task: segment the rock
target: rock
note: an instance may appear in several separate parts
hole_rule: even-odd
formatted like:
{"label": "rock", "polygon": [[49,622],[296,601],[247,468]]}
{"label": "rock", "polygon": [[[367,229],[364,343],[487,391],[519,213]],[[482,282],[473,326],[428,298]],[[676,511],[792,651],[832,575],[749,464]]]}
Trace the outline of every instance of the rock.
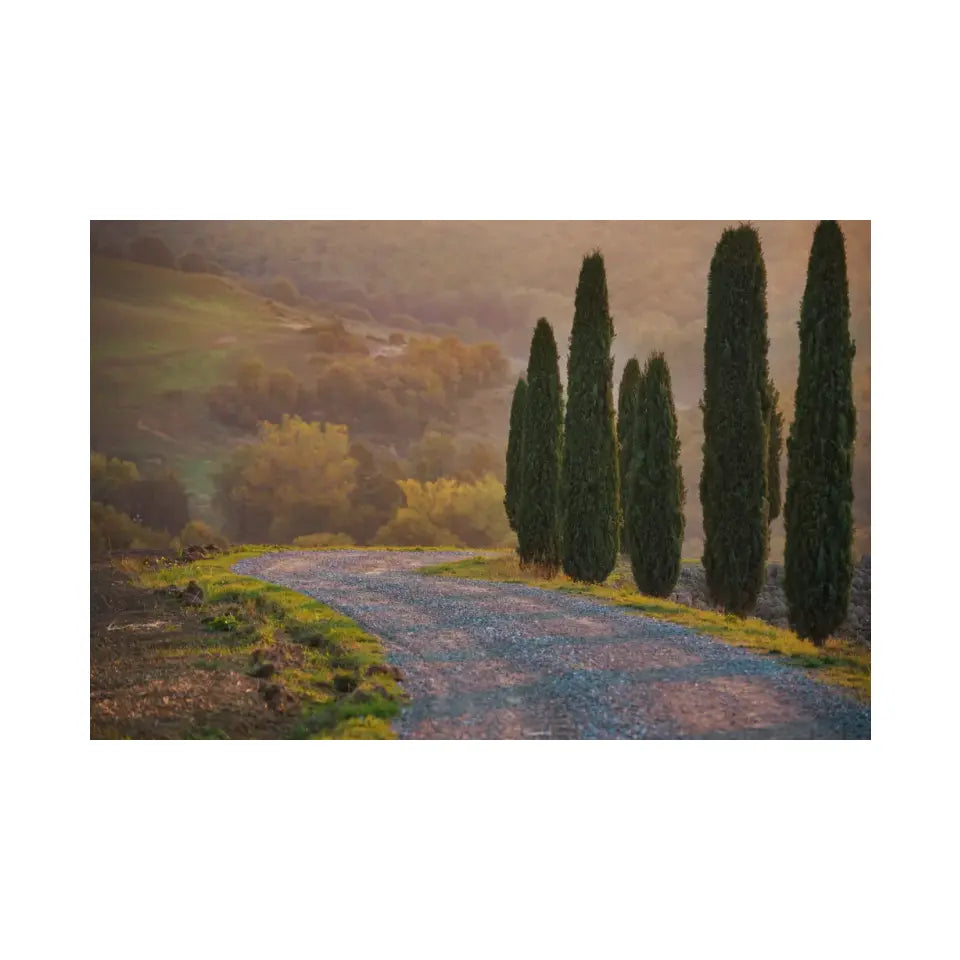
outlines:
{"label": "rock", "polygon": [[278,710],[282,709],[283,693],[283,689],[278,683],[266,684],[261,686],[260,691],[269,709]]}
{"label": "rock", "polygon": [[185,604],[192,605],[199,605],[203,602],[204,596],[204,591],[195,580],[190,580],[187,586],[181,594],[181,598]]}

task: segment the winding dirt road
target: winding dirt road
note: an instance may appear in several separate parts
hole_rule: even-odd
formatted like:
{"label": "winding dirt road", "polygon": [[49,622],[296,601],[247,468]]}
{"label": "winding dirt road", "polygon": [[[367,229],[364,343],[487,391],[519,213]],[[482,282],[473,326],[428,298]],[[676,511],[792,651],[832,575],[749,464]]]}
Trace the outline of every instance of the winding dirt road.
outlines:
{"label": "winding dirt road", "polygon": [[348,551],[274,553],[237,562],[236,571],[304,592],[347,615],[382,639],[390,661],[399,667],[412,702],[394,725],[400,737],[433,739],[594,738],[858,738],[870,738],[870,708],[843,691],[818,682],[799,669],[672,624],[654,620],[583,597],[520,585],[423,576],[417,568],[477,554],[451,551]]}

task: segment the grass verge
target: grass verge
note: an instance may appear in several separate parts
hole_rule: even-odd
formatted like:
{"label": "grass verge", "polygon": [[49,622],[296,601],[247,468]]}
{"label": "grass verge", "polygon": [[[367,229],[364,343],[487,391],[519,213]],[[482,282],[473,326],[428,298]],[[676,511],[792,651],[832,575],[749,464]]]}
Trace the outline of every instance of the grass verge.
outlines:
{"label": "grass verge", "polygon": [[516,555],[512,553],[490,557],[478,556],[459,561],[425,567],[419,571],[424,574],[526,584],[541,588],[585,595],[626,609],[631,612],[682,625],[736,646],[775,656],[787,663],[804,669],[823,682],[849,689],[867,703],[870,699],[871,656],[869,651],[837,638],[830,638],[822,649],[792,632],[755,618],[742,618],[714,611],[704,610],[641,594],[622,576],[616,575],[602,585],[578,583],[561,574],[551,579],[520,569]]}
{"label": "grass verge", "polygon": [[[399,684],[399,672],[387,664],[379,641],[348,618],[300,593],[234,573],[230,568],[242,558],[266,552],[269,548],[239,548],[212,558],[174,565],[129,558],[113,563],[111,590],[127,592],[104,619],[100,634],[93,615],[91,660],[92,692],[91,737],[385,739],[394,737],[390,722],[407,699]],[[192,592],[191,581],[202,589],[202,599]],[[124,690],[132,690],[136,695],[124,700]],[[97,701],[109,705],[97,710]]]}

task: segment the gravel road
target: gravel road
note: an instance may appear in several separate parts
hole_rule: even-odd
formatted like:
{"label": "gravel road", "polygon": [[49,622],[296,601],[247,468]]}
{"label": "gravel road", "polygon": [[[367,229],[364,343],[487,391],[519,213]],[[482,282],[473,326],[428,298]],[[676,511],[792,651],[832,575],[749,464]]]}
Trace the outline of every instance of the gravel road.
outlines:
{"label": "gravel road", "polygon": [[608,738],[833,739],[870,737],[870,709],[845,692],[816,681],[801,670],[681,627],[627,612],[587,598],[520,585],[424,576],[416,572],[420,567],[476,555],[477,551],[349,551],[285,552],[240,560],[234,570],[303,592],[344,613],[382,639],[390,662],[399,667],[412,702],[394,724],[399,737],[423,739]]}

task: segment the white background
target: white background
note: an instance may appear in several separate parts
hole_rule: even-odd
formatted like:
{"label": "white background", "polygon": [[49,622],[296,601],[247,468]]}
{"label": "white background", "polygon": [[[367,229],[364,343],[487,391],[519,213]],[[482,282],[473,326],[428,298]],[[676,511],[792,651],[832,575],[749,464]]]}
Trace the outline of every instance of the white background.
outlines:
{"label": "white background", "polygon": [[[5,941],[7,956],[121,958],[310,956],[591,958],[944,956],[949,948],[947,914],[956,904],[956,750],[955,485],[957,311],[955,38],[935,4],[915,2],[891,15],[875,4],[366,3],[39,3],[7,12],[4,49],[3,408],[6,422],[4,539]],[[112,743],[88,741],[89,219],[175,219],[785,219],[873,219],[873,741],[864,743]]]}

